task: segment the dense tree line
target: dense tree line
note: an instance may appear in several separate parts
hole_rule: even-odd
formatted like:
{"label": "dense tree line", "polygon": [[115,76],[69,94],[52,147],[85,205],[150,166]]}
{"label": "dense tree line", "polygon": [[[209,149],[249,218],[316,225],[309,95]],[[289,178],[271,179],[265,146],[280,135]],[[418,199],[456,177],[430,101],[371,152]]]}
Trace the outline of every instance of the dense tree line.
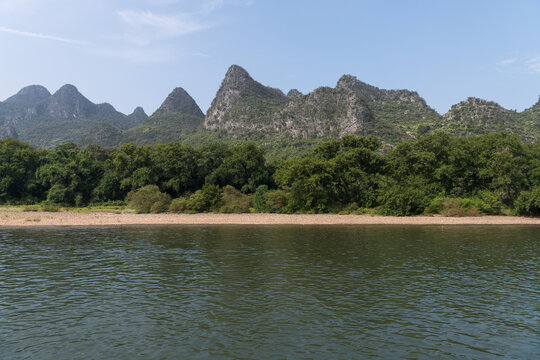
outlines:
{"label": "dense tree line", "polygon": [[130,142],[116,149],[91,145],[81,149],[70,143],[51,150],[37,149],[13,139],[0,140],[0,202],[4,204],[58,204],[64,206],[129,202],[140,211],[154,211],[196,212],[200,211],[310,213],[356,213],[371,212],[388,215],[412,215],[424,213],[437,213],[453,215],[497,214],[512,211],[516,214],[536,216],[540,214],[540,144],[524,144],[515,136],[503,132],[465,138],[454,138],[443,132],[430,132],[411,142],[403,142],[383,153],[381,141],[374,137],[347,136],[318,145],[307,155],[297,159],[266,161],[264,149],[250,143],[230,147],[220,143],[210,143],[197,148],[176,143],[152,146],[136,146]]}

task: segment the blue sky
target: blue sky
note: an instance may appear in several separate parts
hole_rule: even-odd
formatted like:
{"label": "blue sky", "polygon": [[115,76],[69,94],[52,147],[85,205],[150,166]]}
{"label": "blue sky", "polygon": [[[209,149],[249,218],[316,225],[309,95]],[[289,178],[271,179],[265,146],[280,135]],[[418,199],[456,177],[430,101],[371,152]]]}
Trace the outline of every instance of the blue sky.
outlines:
{"label": "blue sky", "polygon": [[192,95],[204,111],[208,108],[230,64],[242,65],[259,82],[286,91],[295,87],[305,93],[321,86],[334,86],[341,74],[353,74],[361,80],[382,88],[417,90],[436,111],[444,113],[454,104],[470,96],[496,101],[507,108],[521,110],[535,104],[540,93],[540,1],[536,0],[455,0],[451,1],[395,0],[287,0],[0,0],[0,99],[4,100],[26,85],[41,84],[53,92],[66,83],[74,84],[92,101],[109,103],[127,114],[140,104],[150,115],[174,87],[181,86]]}

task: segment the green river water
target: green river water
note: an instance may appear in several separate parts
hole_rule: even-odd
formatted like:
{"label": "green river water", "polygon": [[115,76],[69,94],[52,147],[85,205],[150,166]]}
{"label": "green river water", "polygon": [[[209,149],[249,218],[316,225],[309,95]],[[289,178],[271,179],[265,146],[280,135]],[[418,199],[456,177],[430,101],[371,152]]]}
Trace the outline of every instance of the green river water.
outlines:
{"label": "green river water", "polygon": [[533,359],[540,357],[540,226],[170,226],[140,227],[133,227],[0,229],[0,359],[358,359],[367,358],[400,359]]}

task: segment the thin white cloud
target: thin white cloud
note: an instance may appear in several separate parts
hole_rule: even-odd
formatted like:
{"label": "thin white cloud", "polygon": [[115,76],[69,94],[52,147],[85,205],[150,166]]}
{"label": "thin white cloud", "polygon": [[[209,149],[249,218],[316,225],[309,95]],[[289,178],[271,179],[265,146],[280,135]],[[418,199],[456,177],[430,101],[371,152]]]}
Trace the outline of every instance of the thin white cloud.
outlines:
{"label": "thin white cloud", "polygon": [[217,9],[224,5],[225,1],[226,0],[212,0],[203,4],[202,8],[204,12],[212,12]]}
{"label": "thin white cloud", "polygon": [[0,32],[26,37],[43,39],[57,41],[66,43],[82,45],[86,44],[85,42],[56,36],[39,33],[28,32],[0,26]]}
{"label": "thin white cloud", "polygon": [[185,35],[201,31],[210,28],[211,24],[202,21],[189,14],[178,14],[174,16],[160,15],[147,11],[124,10],[117,12],[118,16],[127,24],[133,28],[139,30],[146,30],[151,29],[161,36],[172,37]]}
{"label": "thin white cloud", "polygon": [[521,58],[511,58],[500,61],[496,63],[498,71],[511,72],[515,72],[523,74],[532,74],[530,73],[540,74],[540,54],[531,58],[519,57]]}
{"label": "thin white cloud", "polygon": [[512,58],[510,59],[506,59],[501,61],[496,64],[500,65],[510,65],[515,63],[519,60],[516,58]]}
{"label": "thin white cloud", "polygon": [[160,62],[171,61],[183,57],[199,57],[204,58],[212,56],[197,50],[188,51],[187,47],[184,51],[179,51],[179,47],[184,47],[173,40],[176,38],[183,37],[204,31],[214,27],[219,23],[215,16],[219,9],[229,5],[250,5],[254,0],[210,0],[186,2],[185,0],[148,0],[149,4],[155,5],[157,3],[174,8],[177,12],[171,11],[164,13],[156,10],[155,6],[145,10],[131,9],[124,9],[116,12],[117,17],[123,26],[121,35],[112,35],[107,38],[118,43],[117,48],[94,50],[101,55],[139,62]]}
{"label": "thin white cloud", "polygon": [[540,56],[536,56],[536,57],[529,60],[525,62],[526,67],[531,71],[535,73],[540,73]]}

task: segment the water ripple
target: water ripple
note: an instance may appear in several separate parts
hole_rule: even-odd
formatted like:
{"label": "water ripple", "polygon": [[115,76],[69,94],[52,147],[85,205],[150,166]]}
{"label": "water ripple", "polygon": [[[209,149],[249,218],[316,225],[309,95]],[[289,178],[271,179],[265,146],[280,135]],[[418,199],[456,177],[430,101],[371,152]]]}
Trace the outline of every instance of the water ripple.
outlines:
{"label": "water ripple", "polygon": [[536,227],[387,227],[353,226],[336,227],[254,226],[185,226],[181,227],[148,227],[24,229],[0,229],[0,359],[62,359],[85,358],[146,359],[182,358],[262,359],[365,358],[410,358],[481,359],[502,358],[531,359],[540,356],[540,330],[538,325],[540,297],[540,230]]}

